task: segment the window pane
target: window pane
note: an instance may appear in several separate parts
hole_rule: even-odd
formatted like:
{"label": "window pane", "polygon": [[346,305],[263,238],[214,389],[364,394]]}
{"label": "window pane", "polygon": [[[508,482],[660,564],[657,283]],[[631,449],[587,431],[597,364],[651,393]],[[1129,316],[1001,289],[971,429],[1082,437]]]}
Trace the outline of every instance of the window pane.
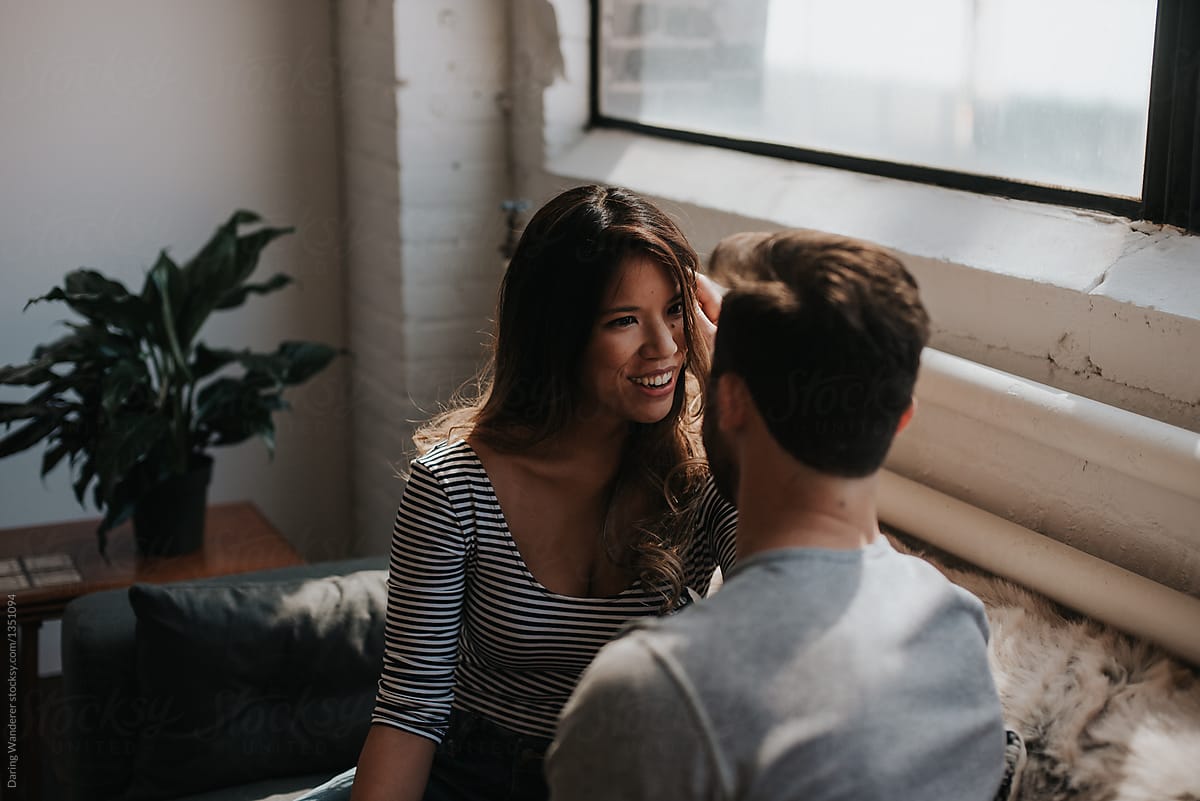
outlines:
{"label": "window pane", "polygon": [[682,0],[601,0],[601,114],[658,126],[1132,198],[1140,197],[1156,7],[1152,0]]}

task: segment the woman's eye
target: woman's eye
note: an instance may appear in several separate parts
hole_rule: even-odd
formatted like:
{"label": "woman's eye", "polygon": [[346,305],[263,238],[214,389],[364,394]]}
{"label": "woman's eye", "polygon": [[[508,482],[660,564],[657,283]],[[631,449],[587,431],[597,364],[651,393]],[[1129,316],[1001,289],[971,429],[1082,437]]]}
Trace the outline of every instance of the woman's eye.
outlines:
{"label": "woman's eye", "polygon": [[671,316],[681,316],[683,313],[683,301],[677,301],[667,308],[667,313]]}
{"label": "woman's eye", "polygon": [[608,326],[611,327],[627,327],[637,323],[635,316],[627,315],[609,321]]}

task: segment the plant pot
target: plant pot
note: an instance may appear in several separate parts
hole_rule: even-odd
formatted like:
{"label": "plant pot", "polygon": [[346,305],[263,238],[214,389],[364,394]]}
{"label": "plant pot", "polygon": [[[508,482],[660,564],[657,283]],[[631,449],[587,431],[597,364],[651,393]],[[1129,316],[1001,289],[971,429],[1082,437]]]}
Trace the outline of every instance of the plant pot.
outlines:
{"label": "plant pot", "polygon": [[172,556],[191,553],[200,549],[203,544],[207,490],[211,478],[213,459],[205,455],[194,455],[190,470],[184,474],[172,476],[148,492],[137,504],[134,516],[134,530],[138,552],[144,556]]}

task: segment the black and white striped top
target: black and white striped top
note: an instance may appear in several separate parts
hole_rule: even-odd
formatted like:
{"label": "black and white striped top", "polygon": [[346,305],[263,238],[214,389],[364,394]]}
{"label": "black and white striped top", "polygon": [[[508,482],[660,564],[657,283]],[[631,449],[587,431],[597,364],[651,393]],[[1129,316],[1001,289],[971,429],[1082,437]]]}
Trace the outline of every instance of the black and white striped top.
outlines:
{"label": "black and white striped top", "polygon": [[[398,509],[391,549],[384,661],[372,722],[393,726],[440,742],[446,731],[451,706],[485,717],[519,733],[552,738],[558,715],[595,653],[629,620],[659,614],[662,595],[638,581],[617,596],[597,598],[564,596],[550,592],[532,576],[510,534],[491,483],[477,455],[464,440],[440,444],[415,461]],[[736,512],[720,497],[710,479],[699,507],[699,533],[686,560],[686,585],[703,596],[715,566],[729,569],[734,561]]]}

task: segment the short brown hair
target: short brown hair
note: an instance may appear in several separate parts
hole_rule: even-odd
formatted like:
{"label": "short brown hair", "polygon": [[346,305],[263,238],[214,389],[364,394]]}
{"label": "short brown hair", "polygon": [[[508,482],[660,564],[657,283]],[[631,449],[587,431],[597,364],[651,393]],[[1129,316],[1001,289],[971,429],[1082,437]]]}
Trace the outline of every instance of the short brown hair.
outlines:
{"label": "short brown hair", "polygon": [[743,256],[733,288],[724,298],[712,364],[712,380],[727,372],[741,376],[773,437],[796,459],[821,472],[850,477],[867,476],[881,467],[900,419],[910,403],[921,352],[929,337],[929,318],[920,300],[916,281],[893,254],[871,243],[828,235],[787,231],[760,238]]}

